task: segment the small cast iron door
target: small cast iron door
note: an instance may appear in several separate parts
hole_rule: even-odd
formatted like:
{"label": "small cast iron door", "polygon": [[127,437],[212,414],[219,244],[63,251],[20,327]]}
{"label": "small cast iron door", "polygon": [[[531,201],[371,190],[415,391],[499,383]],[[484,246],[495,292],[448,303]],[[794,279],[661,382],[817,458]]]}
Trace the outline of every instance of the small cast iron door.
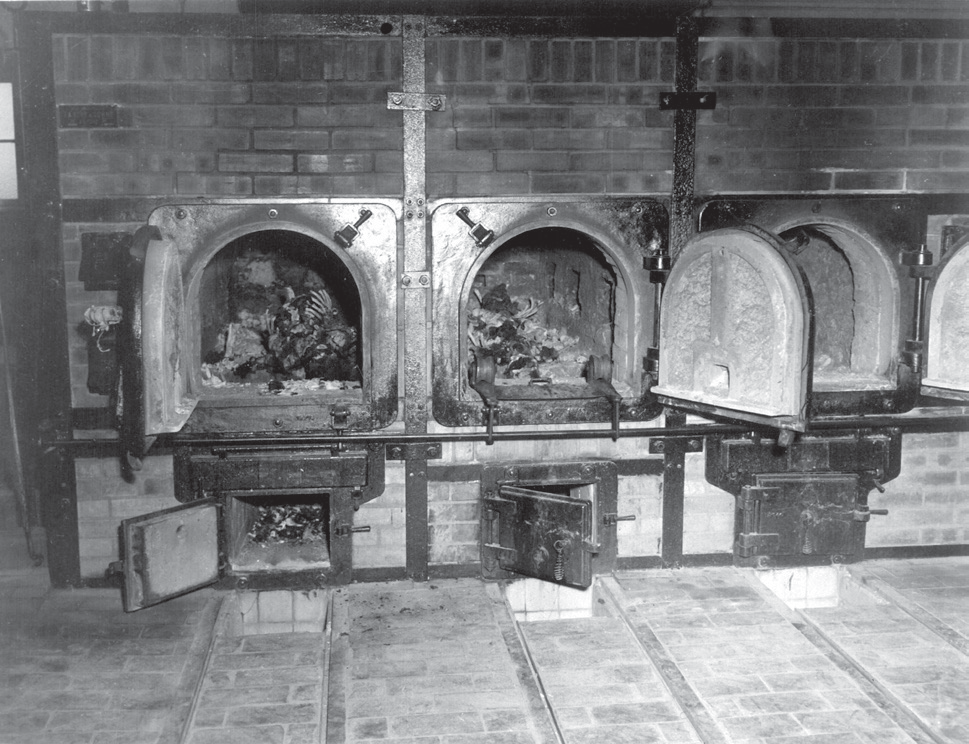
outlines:
{"label": "small cast iron door", "polygon": [[922,387],[922,395],[962,401],[969,401],[969,240],[959,248],[949,253],[940,265],[938,274],[930,293],[929,302],[926,361]]}
{"label": "small cast iron door", "polygon": [[[497,551],[499,567],[504,570],[547,581],[583,588],[590,586],[592,579],[592,554],[596,547],[594,505],[592,500],[559,495],[510,485],[502,485],[495,497],[485,499],[487,534],[483,536],[484,547]],[[578,487],[579,492],[593,487]]]}
{"label": "small cast iron door", "polygon": [[810,379],[810,303],[800,272],[773,235],[754,227],[716,229],[693,237],[679,255],[668,278],[662,302],[658,385],[652,389],[662,403],[673,407],[797,431],[805,430]]}
{"label": "small cast iron door", "polygon": [[215,583],[220,577],[219,539],[220,507],[217,499],[210,498],[125,520],[121,523],[124,585],[123,598],[125,612],[131,612]]}
{"label": "small cast iron door", "polygon": [[737,501],[735,554],[740,559],[754,559],[758,556],[852,556],[864,547],[864,522],[867,516],[858,505],[859,480],[856,474],[798,474],[758,475],[754,485],[744,487]]}

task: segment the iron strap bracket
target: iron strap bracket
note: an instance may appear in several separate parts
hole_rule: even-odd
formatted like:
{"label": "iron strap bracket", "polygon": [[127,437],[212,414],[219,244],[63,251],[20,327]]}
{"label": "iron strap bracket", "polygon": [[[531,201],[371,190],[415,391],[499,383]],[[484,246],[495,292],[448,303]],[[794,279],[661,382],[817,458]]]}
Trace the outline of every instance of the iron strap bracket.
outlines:
{"label": "iron strap bracket", "polygon": [[689,110],[716,109],[716,93],[711,91],[694,91],[692,92],[664,92],[660,94],[659,105],[659,110]]}
{"label": "iron strap bracket", "polygon": [[426,442],[424,443],[416,442],[418,443],[391,443],[386,446],[386,459],[391,460],[405,460],[418,458],[432,460],[442,459],[442,447],[441,443]]}
{"label": "iron strap bracket", "polygon": [[387,110],[430,111],[442,111],[446,109],[446,96],[439,94],[431,94],[412,92],[387,92]]}
{"label": "iron strap bracket", "polygon": [[704,447],[704,442],[703,438],[697,437],[672,437],[670,438],[650,438],[648,444],[648,450],[650,454],[664,454],[671,453],[678,448],[685,453],[691,453],[702,452]]}
{"label": "iron strap bracket", "polygon": [[401,275],[400,286],[405,289],[426,289],[430,287],[430,273],[427,271],[410,271]]}
{"label": "iron strap bracket", "polygon": [[430,289],[431,285],[431,272],[427,271],[409,271],[401,274],[400,281],[400,286],[405,289]]}

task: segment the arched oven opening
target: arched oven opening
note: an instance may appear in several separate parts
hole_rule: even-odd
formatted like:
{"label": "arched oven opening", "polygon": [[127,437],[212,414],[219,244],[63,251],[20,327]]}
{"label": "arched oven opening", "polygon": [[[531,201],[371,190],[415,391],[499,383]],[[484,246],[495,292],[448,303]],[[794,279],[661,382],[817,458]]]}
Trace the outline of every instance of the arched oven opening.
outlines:
{"label": "arched oven opening", "polygon": [[595,422],[608,424],[617,432],[621,422],[653,419],[662,410],[649,391],[644,367],[652,342],[656,290],[646,266],[653,255],[665,254],[668,217],[664,206],[652,200],[607,198],[561,201],[533,197],[513,200],[443,201],[430,205],[434,273],[433,398],[434,419],[447,426],[484,425],[490,432],[497,425],[536,425]]}
{"label": "arched oven opening", "polygon": [[626,282],[597,241],[574,228],[552,227],[528,231],[513,237],[489,255],[475,275],[464,307],[466,358],[473,385],[476,371],[491,384],[505,388],[504,398],[590,397],[585,388],[594,380],[609,382],[624,399],[636,394],[628,356],[630,329]]}
{"label": "arched oven opening", "polygon": [[198,284],[200,378],[203,397],[228,398],[274,394],[282,396],[337,395],[360,401],[362,397],[363,361],[362,305],[353,277],[339,257],[315,238],[288,230],[263,230],[244,235],[228,243],[206,264]]}
{"label": "arched oven opening", "polygon": [[138,232],[125,280],[127,344],[125,382],[124,430],[128,451],[141,457],[155,434],[181,432],[190,434],[348,430],[372,430],[392,423],[398,408],[397,373],[397,278],[398,204],[334,200],[330,202],[240,202],[170,205],[157,208]]}
{"label": "arched oven opening", "polygon": [[871,240],[856,230],[837,224],[807,223],[780,232],[783,243],[805,278],[811,294],[813,308],[812,367],[811,392],[816,393],[847,391],[892,391],[896,384],[892,376],[897,333],[898,282],[888,259]]}
{"label": "arched oven opening", "polygon": [[[913,406],[920,351],[915,281],[907,269],[925,228],[925,205],[917,200],[872,198],[821,199],[753,198],[711,201],[700,210],[698,235],[675,258],[673,270],[664,292],[658,395],[672,405],[684,398],[691,410],[799,430],[813,417],[901,412]],[[754,378],[751,369],[762,363],[743,338],[753,338],[779,361],[773,367],[791,370],[766,383],[768,389],[751,391],[751,416],[740,415],[746,405],[732,383]],[[775,322],[743,310],[746,284],[736,283],[741,266],[758,279],[768,313],[807,313],[796,334],[807,333],[804,345],[780,314]],[[710,300],[710,328],[696,330],[697,317],[675,307],[677,297],[693,298],[699,294]],[[706,356],[691,348],[680,349],[691,332],[698,340],[713,339]],[[710,264],[712,273],[703,274],[706,289],[699,287],[689,268]],[[705,384],[719,368],[720,391]],[[743,336],[740,331],[760,323],[763,329]],[[677,315],[683,317],[684,328],[675,328]],[[716,367],[707,357],[725,359]],[[702,390],[696,388],[695,380],[705,381]],[[803,297],[786,296],[788,291]]]}

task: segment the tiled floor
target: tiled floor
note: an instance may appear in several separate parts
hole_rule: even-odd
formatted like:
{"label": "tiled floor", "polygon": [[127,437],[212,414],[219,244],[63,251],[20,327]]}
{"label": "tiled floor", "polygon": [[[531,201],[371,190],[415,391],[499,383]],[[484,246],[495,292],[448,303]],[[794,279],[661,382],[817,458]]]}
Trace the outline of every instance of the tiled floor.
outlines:
{"label": "tiled floor", "polygon": [[516,623],[498,586],[471,580],[356,585],[324,591],[320,605],[297,598],[282,604],[292,608],[294,633],[275,633],[283,609],[279,601],[264,602],[267,625],[240,629],[237,595],[205,590],[134,614],[124,615],[116,590],[55,591],[47,589],[45,568],[0,569],[0,744],[275,744],[411,742],[415,744],[577,744],[638,742],[728,744],[877,744],[969,743],[969,557],[912,561],[880,561],[851,567],[855,592],[841,606],[795,611],[780,603],[748,572],[727,568],[629,572],[599,579],[591,617]]}

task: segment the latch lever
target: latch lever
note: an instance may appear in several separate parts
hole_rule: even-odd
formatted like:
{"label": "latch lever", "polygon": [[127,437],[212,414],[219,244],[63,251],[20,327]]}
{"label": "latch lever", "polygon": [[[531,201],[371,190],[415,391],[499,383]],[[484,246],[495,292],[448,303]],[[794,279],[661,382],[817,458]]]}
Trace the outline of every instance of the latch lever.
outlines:
{"label": "latch lever", "polygon": [[470,211],[468,207],[461,207],[455,212],[456,216],[464,222],[470,229],[468,233],[479,247],[486,247],[495,239],[495,233],[487,228],[480,223],[475,223],[470,217]]}

